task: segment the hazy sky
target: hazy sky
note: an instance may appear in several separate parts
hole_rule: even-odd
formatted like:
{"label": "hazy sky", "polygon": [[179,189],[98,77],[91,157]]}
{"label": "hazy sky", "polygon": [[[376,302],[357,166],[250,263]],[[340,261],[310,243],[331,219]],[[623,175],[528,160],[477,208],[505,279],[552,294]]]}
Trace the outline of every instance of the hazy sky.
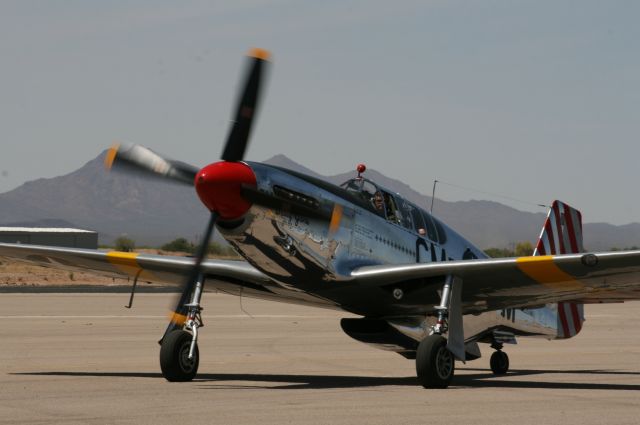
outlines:
{"label": "hazy sky", "polygon": [[[202,166],[217,159],[224,143],[245,52],[254,45],[272,50],[274,60],[266,96],[246,159],[262,161],[280,152],[324,175],[347,171],[360,161],[429,194],[434,178],[540,204],[559,198],[582,210],[585,222],[604,221],[621,224],[640,220],[640,142],[640,1],[488,1],[287,1],[283,0],[227,1],[4,1],[0,2],[0,192],[8,191],[29,180],[65,174],[83,165],[116,140],[142,144],[171,157]],[[530,212],[543,209],[442,185],[436,195],[445,199],[493,199]]]}

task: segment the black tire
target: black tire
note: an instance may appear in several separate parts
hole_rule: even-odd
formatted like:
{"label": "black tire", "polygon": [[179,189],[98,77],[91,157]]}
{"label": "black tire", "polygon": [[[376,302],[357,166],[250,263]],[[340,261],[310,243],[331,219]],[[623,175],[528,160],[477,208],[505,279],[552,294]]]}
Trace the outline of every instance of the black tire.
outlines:
{"label": "black tire", "polygon": [[420,383],[424,388],[447,388],[453,378],[455,369],[455,359],[452,353],[446,348],[447,340],[440,335],[433,335],[429,336],[422,340],[418,346],[416,357],[416,366],[417,376]]}
{"label": "black tire", "polygon": [[191,334],[183,330],[174,330],[165,337],[162,342],[160,352],[160,364],[163,376],[170,382],[181,382],[190,381],[196,376],[199,363],[199,351],[196,343],[193,359],[188,359],[189,350],[192,338]]}
{"label": "black tire", "polygon": [[490,359],[490,365],[491,369],[495,375],[503,375],[507,373],[509,368],[509,359],[507,354],[502,351],[498,350],[493,353]]}

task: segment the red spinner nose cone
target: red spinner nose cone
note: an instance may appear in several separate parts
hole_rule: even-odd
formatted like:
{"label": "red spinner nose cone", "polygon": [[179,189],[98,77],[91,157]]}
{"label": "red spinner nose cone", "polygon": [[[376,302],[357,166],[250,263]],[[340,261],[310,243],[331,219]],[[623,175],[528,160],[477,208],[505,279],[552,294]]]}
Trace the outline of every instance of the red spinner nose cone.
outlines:
{"label": "red spinner nose cone", "polygon": [[231,220],[239,218],[245,214],[251,206],[251,203],[245,200],[241,195],[241,188],[243,184],[256,186],[256,176],[247,164],[240,162],[235,162],[221,161],[207,166],[200,170],[196,176],[195,183],[196,190],[202,202],[211,210],[219,214],[221,219],[226,220]]}

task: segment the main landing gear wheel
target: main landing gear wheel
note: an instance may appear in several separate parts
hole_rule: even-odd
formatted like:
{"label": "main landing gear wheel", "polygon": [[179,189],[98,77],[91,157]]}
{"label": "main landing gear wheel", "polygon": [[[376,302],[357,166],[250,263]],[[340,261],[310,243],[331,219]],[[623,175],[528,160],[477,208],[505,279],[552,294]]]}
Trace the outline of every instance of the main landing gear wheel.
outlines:
{"label": "main landing gear wheel", "polygon": [[435,334],[427,337],[421,341],[418,347],[416,355],[416,366],[417,376],[420,383],[424,388],[447,388],[453,378],[455,367],[455,359],[453,354],[446,348],[447,340],[440,335]]}
{"label": "main landing gear wheel", "polygon": [[503,375],[507,373],[509,368],[509,359],[507,354],[500,350],[496,350],[492,355],[490,359],[490,365],[491,369],[495,375]]}
{"label": "main landing gear wheel", "polygon": [[167,335],[162,341],[160,352],[160,364],[163,376],[170,382],[181,382],[190,381],[196,376],[199,363],[199,352],[197,343],[194,348],[193,358],[189,360],[189,354],[192,338],[190,333],[183,330],[174,330]]}

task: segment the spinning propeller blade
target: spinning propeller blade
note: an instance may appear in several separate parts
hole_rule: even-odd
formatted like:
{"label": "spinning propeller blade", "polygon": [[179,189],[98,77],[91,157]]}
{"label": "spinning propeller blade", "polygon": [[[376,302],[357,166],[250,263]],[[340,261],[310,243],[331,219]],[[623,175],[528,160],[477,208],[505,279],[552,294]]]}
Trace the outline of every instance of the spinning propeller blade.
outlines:
{"label": "spinning propeller blade", "polygon": [[[260,100],[261,88],[270,54],[267,50],[255,48],[249,52],[249,62],[243,87],[239,96],[235,114],[223,151],[221,160],[235,162],[243,159],[248,143],[252,126]],[[105,159],[106,168],[142,174],[148,176],[167,179],[192,186],[199,169],[191,165],[166,158],[145,147],[138,145],[123,145],[117,144],[110,148]]]}
{"label": "spinning propeller blade", "polygon": [[194,266],[190,271],[183,287],[183,289],[172,315],[171,320],[162,339],[172,331],[183,326],[187,319],[187,306],[190,297],[199,279],[202,279],[202,263],[206,256],[209,248],[210,241],[214,231],[214,226],[218,216],[215,212],[212,212],[205,232],[196,253]]}
{"label": "spinning propeller blade", "polygon": [[199,169],[191,165],[181,162],[167,159],[161,156],[147,148],[139,145],[125,145],[115,144],[109,149],[105,158],[105,167],[109,170],[119,170],[147,176],[166,179],[191,186],[193,186],[195,177]]}
{"label": "spinning propeller blade", "polygon": [[234,119],[222,154],[221,159],[225,161],[242,161],[248,143],[253,122],[259,105],[262,84],[270,55],[268,51],[256,48],[251,50],[249,54],[250,60],[246,73],[245,81],[242,92],[239,98]]}

